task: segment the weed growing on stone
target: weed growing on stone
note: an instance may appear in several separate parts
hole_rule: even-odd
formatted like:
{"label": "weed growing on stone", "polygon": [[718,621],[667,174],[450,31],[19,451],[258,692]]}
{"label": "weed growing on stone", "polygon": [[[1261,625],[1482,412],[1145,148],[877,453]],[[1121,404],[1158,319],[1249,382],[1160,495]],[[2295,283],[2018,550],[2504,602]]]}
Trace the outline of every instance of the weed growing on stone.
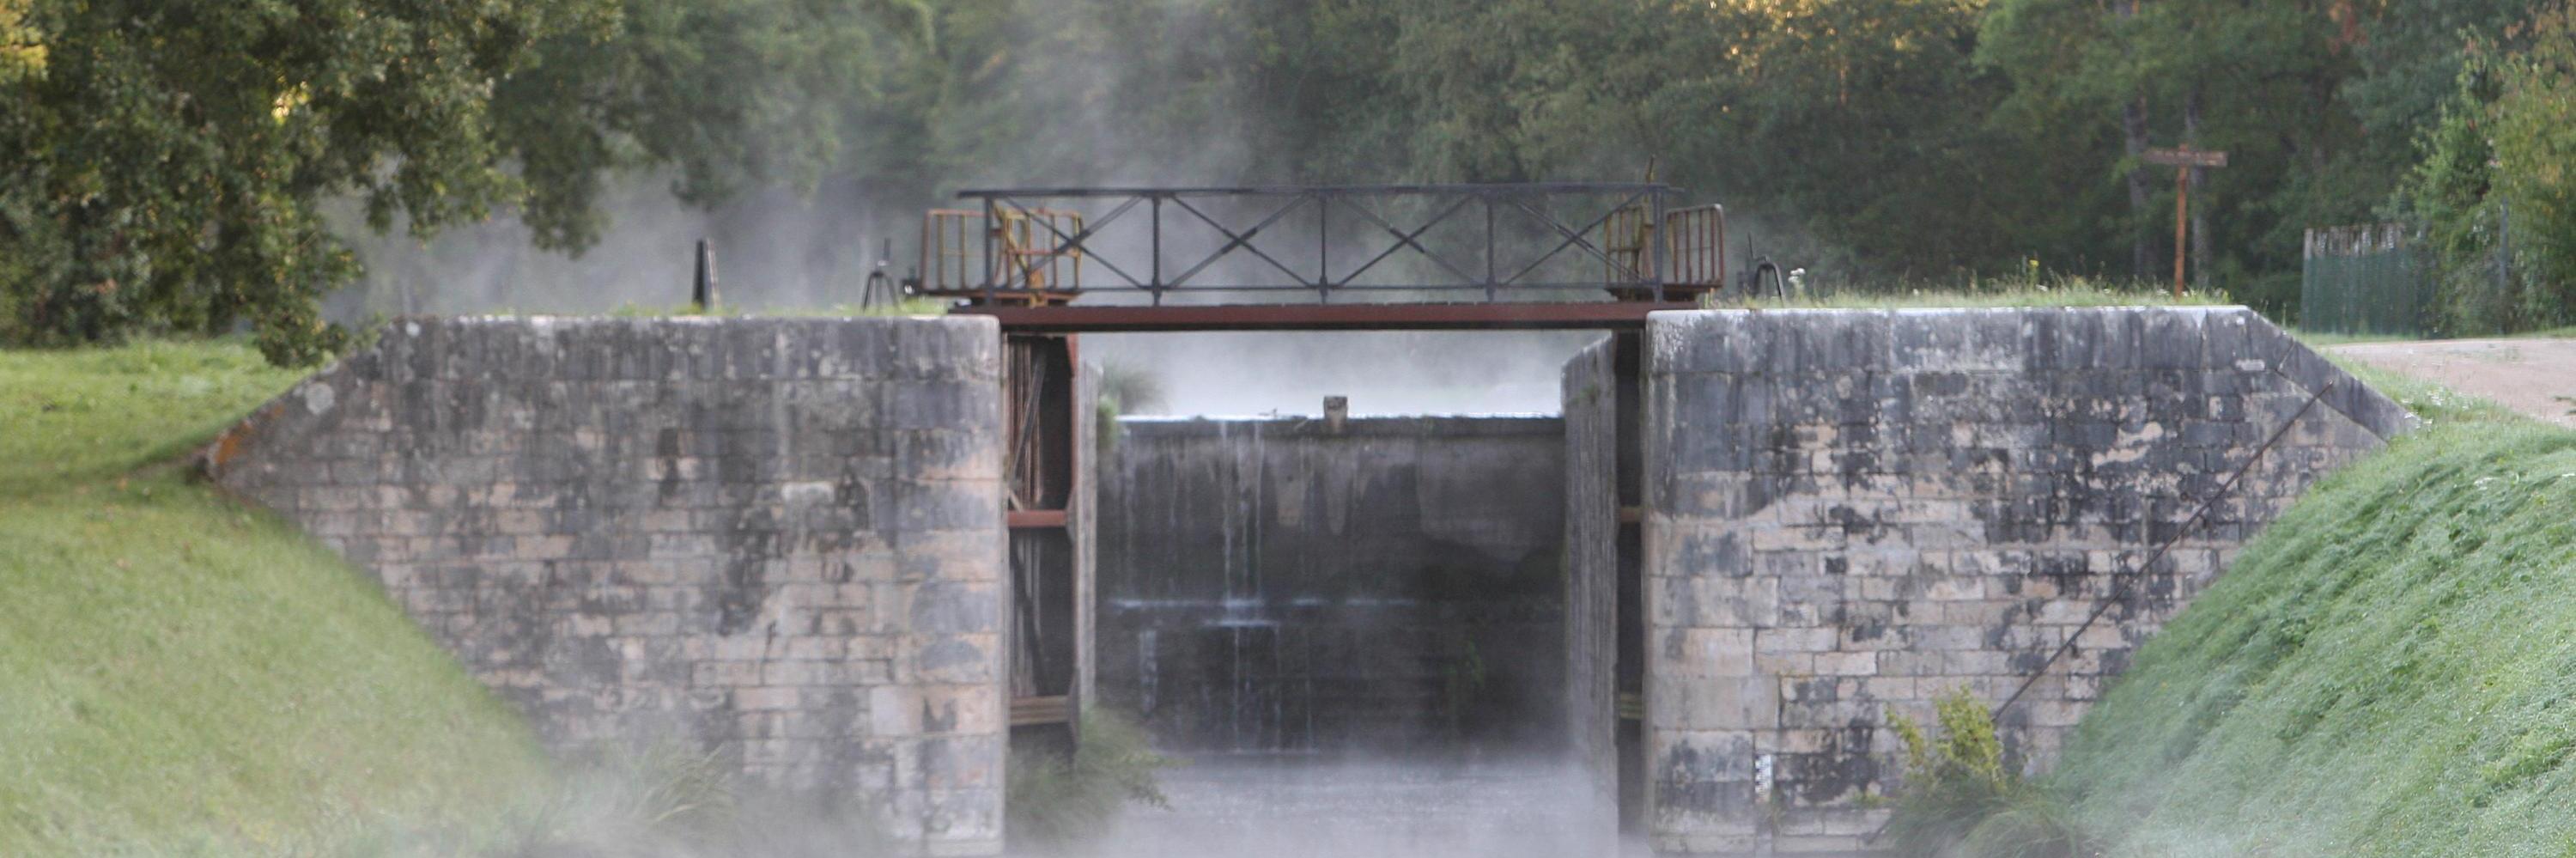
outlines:
{"label": "weed growing on stone", "polygon": [[2067,823],[2060,807],[2009,764],[1987,706],[1964,687],[1935,699],[1935,723],[1930,730],[1899,713],[1890,712],[1889,725],[1904,744],[1903,788],[1894,798],[1894,811],[1885,831],[1885,843],[1898,854],[1907,856],[1974,855],[2002,858],[2069,858],[2083,853],[2084,838]]}
{"label": "weed growing on stone", "polygon": [[1080,740],[1072,751],[1024,746],[1014,747],[1008,765],[1006,829],[1013,842],[1032,846],[1062,848],[1090,843],[1107,834],[1128,803],[1158,808],[1168,805],[1154,774],[1174,762],[1150,750],[1144,730],[1123,716],[1096,710],[1082,715]]}

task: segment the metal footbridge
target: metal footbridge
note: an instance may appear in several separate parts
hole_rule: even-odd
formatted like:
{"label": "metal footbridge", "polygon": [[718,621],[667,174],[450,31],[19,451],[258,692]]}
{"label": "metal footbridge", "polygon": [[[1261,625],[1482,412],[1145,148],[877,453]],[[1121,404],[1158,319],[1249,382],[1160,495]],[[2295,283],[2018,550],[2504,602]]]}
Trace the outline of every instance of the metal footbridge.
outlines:
{"label": "metal footbridge", "polygon": [[1025,333],[1265,330],[1635,329],[1651,311],[1697,307],[1709,295],[1764,284],[1762,267],[1729,275],[1724,208],[1714,205],[1681,206],[1682,190],[1668,184],[1640,182],[1222,187],[1093,187],[974,189],[959,193],[960,206],[925,213],[917,270],[901,284],[909,296],[956,301],[955,312],[996,316],[1007,330]]}

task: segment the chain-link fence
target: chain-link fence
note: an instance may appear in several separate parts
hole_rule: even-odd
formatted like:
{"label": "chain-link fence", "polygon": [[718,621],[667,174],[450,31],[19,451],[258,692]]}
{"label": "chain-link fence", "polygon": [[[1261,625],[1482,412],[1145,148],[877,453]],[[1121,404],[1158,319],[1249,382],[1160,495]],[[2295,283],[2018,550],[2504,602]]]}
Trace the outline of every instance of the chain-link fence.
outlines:
{"label": "chain-link fence", "polygon": [[2299,324],[2308,331],[2344,333],[2421,335],[2431,333],[2435,321],[2436,273],[2414,244],[2414,236],[2404,225],[2391,223],[2309,229],[2306,233]]}

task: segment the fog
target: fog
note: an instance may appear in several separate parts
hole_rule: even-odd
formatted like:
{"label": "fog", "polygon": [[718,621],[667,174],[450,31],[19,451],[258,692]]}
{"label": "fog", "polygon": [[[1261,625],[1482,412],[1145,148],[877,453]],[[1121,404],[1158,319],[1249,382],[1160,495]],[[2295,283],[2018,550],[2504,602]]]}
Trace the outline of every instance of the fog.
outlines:
{"label": "fog", "polygon": [[[609,224],[598,244],[574,255],[537,249],[510,213],[421,242],[405,234],[368,235],[351,206],[336,220],[368,266],[363,282],[330,299],[328,314],[345,323],[401,314],[662,312],[688,303],[697,242],[715,247],[719,302],[727,311],[787,311],[856,306],[872,270],[900,279],[918,269],[923,210],[956,203],[944,188],[1027,185],[1225,185],[1269,180],[1236,118],[1214,117],[1177,153],[1082,101],[1068,101],[1047,124],[1056,131],[947,175],[897,188],[832,177],[809,189],[766,188],[702,210],[672,196],[670,174],[646,170],[614,175],[602,200]],[[1082,853],[1157,858],[1189,856],[1580,856],[1608,850],[1615,811],[1574,800],[1591,792],[1563,763],[1528,748],[1473,753],[1462,746],[1402,757],[1217,755],[1188,761],[1161,774],[1170,808],[1130,807],[1111,835]],[[1326,396],[1347,396],[1354,415],[1558,413],[1560,366],[1596,332],[1102,333],[1081,337],[1081,358],[1151,376],[1162,395],[1131,414],[1178,416],[1316,415]],[[1121,88],[1157,70],[1080,62],[1049,62],[1040,70],[1072,90]],[[1278,272],[1240,252],[1203,272],[1202,283],[1252,283]],[[1223,245],[1220,233],[1204,230],[1167,233],[1166,257],[1183,266]],[[1292,219],[1260,235],[1261,248],[1313,247],[1320,227]],[[1095,268],[1084,303],[1136,303],[1144,298]],[[1370,273],[1365,283],[1385,288],[1425,274],[1425,262],[1398,258]],[[1309,294],[1177,296],[1178,303],[1280,303],[1313,301]],[[1099,236],[1096,252],[1134,260],[1148,239],[1133,231]],[[623,843],[633,854],[716,854],[672,844]],[[1377,249],[1355,244],[1335,265],[1344,271]],[[1587,274],[1599,268],[1568,255],[1557,267]],[[741,854],[808,854],[813,843]],[[1377,299],[1477,300],[1383,292]],[[821,830],[795,839],[828,845],[841,839]],[[1032,27],[1083,29],[1087,22],[1040,21]],[[1215,97],[1207,109],[1222,112],[1230,101]],[[1040,3],[1048,15],[1077,14]],[[1397,209],[1389,219],[1425,216]]]}
{"label": "fog", "polygon": [[1615,852],[1615,811],[1582,800],[1590,792],[1577,773],[1545,760],[1450,757],[1363,759],[1277,757],[1216,757],[1167,771],[1162,780],[1173,801],[1170,809],[1130,809],[1113,836],[1096,854],[1139,858],[1369,856],[1392,858],[1582,858]]}

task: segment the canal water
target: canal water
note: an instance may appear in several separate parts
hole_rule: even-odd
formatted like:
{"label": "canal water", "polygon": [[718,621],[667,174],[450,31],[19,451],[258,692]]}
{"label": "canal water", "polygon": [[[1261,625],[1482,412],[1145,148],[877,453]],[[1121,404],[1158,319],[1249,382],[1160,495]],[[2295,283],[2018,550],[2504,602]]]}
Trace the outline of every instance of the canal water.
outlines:
{"label": "canal water", "polygon": [[1172,805],[1166,810],[1131,805],[1102,853],[1137,858],[1372,856],[1376,858],[1583,858],[1617,854],[1610,808],[1592,807],[1589,788],[1569,768],[1557,763],[1441,754],[1399,759],[1298,755],[1217,755],[1200,757],[1161,772],[1160,782]]}

